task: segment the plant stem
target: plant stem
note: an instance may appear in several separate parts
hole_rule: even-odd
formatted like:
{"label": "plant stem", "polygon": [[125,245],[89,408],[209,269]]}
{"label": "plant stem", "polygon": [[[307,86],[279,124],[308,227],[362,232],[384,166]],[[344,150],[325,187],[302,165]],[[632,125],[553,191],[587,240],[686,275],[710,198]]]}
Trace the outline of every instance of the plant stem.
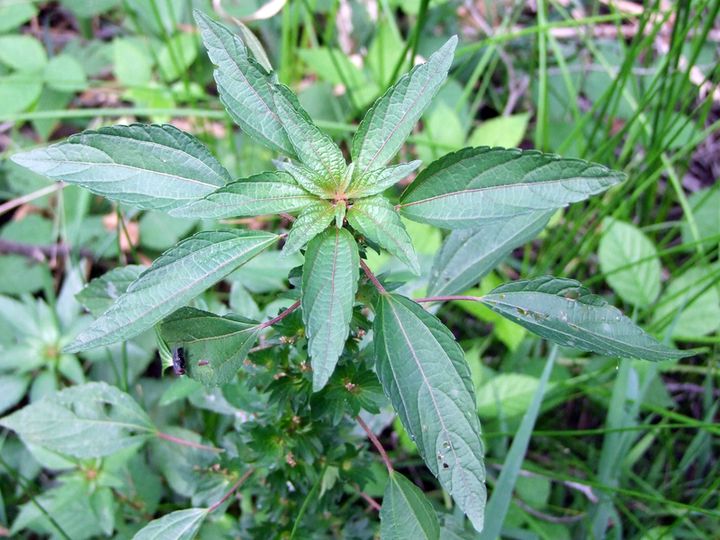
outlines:
{"label": "plant stem", "polygon": [[220,453],[224,452],[224,449],[198,443],[177,437],[171,435],[163,432],[158,431],[154,434],[160,439],[177,444],[201,450],[205,450],[213,452]]}
{"label": "plant stem", "polygon": [[364,261],[360,260],[361,267],[368,278],[373,284],[376,288],[381,294],[386,294],[388,293]]}
{"label": "plant stem", "polygon": [[472,301],[481,302],[483,299],[483,297],[463,295],[449,295],[447,296],[441,296],[429,297],[414,299],[415,302],[422,303],[436,302],[457,301]]}
{"label": "plant stem", "polygon": [[267,321],[261,324],[257,329],[263,329],[271,326],[277,323],[285,318],[297,309],[300,305],[301,301],[297,300],[296,302],[289,307],[274,318]]}
{"label": "plant stem", "polygon": [[214,503],[208,508],[207,512],[210,513],[217,509],[221,505],[240,487],[241,487],[244,482],[255,472],[255,468],[250,468],[240,477],[230,489],[221,499]]}
{"label": "plant stem", "polygon": [[318,489],[320,485],[326,469],[323,467],[322,471],[313,485],[310,491],[306,497],[299,511],[292,529],[290,536],[290,540],[294,539],[303,517],[311,500],[314,498],[315,493]]}
{"label": "plant stem", "polygon": [[362,419],[359,415],[356,418],[357,421],[366,433],[373,444],[378,451],[382,458],[385,465],[391,474],[394,470],[391,462],[385,450],[380,442],[372,431],[366,423]]}
{"label": "plant stem", "polygon": [[374,499],[367,494],[363,492],[357,484],[353,484],[353,487],[358,495],[362,498],[368,503],[370,507],[377,511],[381,511],[381,505]]}
{"label": "plant stem", "polygon": [[0,206],[0,216],[11,210],[26,203],[64,188],[66,184],[58,182],[23,196],[11,200],[1,205]]}

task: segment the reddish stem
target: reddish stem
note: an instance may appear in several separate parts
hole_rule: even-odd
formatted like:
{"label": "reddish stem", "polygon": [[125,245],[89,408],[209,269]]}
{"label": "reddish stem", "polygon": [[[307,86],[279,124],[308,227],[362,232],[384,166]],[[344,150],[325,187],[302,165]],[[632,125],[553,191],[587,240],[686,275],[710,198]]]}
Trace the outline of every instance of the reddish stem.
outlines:
{"label": "reddish stem", "polygon": [[367,494],[362,491],[357,484],[352,484],[357,494],[362,498],[368,503],[370,507],[376,511],[381,511],[381,505],[374,499]]}
{"label": "reddish stem", "polygon": [[382,295],[388,293],[370,269],[365,262],[361,258],[360,263],[361,267],[368,278],[373,284],[376,288]]}
{"label": "reddish stem", "polygon": [[434,302],[455,301],[472,301],[481,302],[484,298],[476,296],[458,295],[451,295],[449,296],[444,296],[428,297],[424,298],[414,299],[415,302],[422,303]]}
{"label": "reddish stem", "polygon": [[218,448],[211,446],[205,445],[177,437],[159,431],[155,433],[158,438],[177,444],[197,449],[220,453],[224,452],[224,449]]}
{"label": "reddish stem", "polygon": [[373,444],[378,451],[382,458],[385,465],[391,474],[394,470],[390,460],[385,450],[380,442],[372,431],[366,423],[362,419],[359,415],[356,418],[357,421],[366,433]]}
{"label": "reddish stem", "polygon": [[298,300],[288,308],[282,312],[274,318],[261,324],[257,329],[263,329],[273,325],[277,323],[282,320],[296,310],[300,305],[300,300]]}
{"label": "reddish stem", "polygon": [[254,468],[250,468],[243,474],[223,497],[208,508],[208,513],[212,512],[225,502],[254,472],[255,470]]}

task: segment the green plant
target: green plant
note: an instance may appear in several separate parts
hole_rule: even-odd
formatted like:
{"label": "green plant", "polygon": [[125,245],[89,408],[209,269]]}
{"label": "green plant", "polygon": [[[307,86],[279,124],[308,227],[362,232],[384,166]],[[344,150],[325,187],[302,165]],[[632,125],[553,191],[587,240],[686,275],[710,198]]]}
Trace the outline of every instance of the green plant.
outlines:
{"label": "green plant", "polygon": [[[623,181],[623,175],[598,164],[531,151],[483,147],[462,149],[427,165],[394,206],[382,193],[418,169],[419,161],[388,166],[445,80],[453,59],[455,37],[398,81],[373,105],[358,127],[350,149],[350,166],[341,149],[315,126],[290,90],[255,60],[242,41],[222,26],[196,11],[204,43],[214,64],[218,92],[229,114],[248,135],[291,160],[277,163],[279,169],[236,181],[196,138],[169,125],[114,126],[81,133],[60,144],[12,156],[15,162],[43,175],[84,187],[111,200],[146,210],[163,210],[174,216],[214,219],[297,212],[289,233],[222,228],[199,232],[165,252],[147,270],[119,269],[90,283],[82,299],[86,306],[113,300],[109,307],[64,350],[74,354],[132,338],[157,325],[159,348],[166,364],[175,363],[188,377],[211,387],[232,385],[259,337],[272,346],[271,333],[280,329],[284,354],[264,358],[265,366],[282,365],[294,371],[290,379],[285,371],[265,386],[268,404],[285,399],[295,411],[308,407],[332,426],[345,416],[378,411],[377,378],[428,467],[478,531],[483,528],[486,497],[482,442],[470,371],[451,331],[420,304],[457,300],[476,301],[554,343],[620,358],[671,359],[685,355],[656,341],[617,310],[572,279],[547,277],[511,282],[480,296],[458,296],[513,248],[536,236],[555,210],[604,191]],[[78,459],[98,458],[147,441],[152,436],[170,440],[127,394],[99,382],[67,390],[6,417],[0,423],[18,433],[26,441]],[[282,239],[286,255],[305,249],[303,266],[290,272],[294,302],[273,319],[262,323],[232,314],[222,315],[185,304]],[[400,216],[452,230],[430,275],[427,298],[411,299],[392,291],[401,284],[382,282],[364,262],[368,249],[386,250],[419,274],[420,266]],[[381,515],[383,537],[439,536],[440,526],[429,502],[385,460],[389,475]],[[226,496],[212,505],[174,512],[147,525],[135,538],[149,538],[175,530],[191,539],[207,515],[225,502]],[[279,421],[242,434],[254,446],[251,459],[268,468],[267,457],[283,459],[274,443],[286,417],[278,413]],[[325,461],[306,498],[334,481],[353,452],[339,450],[324,456]],[[491,241],[494,260],[466,258],[467,244]],[[308,421],[308,438],[334,440],[342,447],[342,435]],[[238,487],[257,469],[251,468],[237,478],[223,477],[213,488]],[[372,339],[364,336],[369,316],[362,307],[372,310]],[[268,473],[272,486],[279,490],[283,479]],[[305,337],[311,370],[302,362]],[[302,449],[313,461],[313,443]],[[302,325],[294,313],[300,308]]]}

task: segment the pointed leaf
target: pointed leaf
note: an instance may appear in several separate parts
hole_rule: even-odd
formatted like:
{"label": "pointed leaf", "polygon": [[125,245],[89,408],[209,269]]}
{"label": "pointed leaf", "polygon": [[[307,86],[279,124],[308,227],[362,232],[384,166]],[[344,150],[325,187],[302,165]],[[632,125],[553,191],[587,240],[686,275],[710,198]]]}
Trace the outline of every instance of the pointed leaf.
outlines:
{"label": "pointed leaf", "polygon": [[485,481],[480,425],[475,409],[475,398],[470,374],[463,352],[448,329],[435,317],[411,300],[395,294],[382,294],[377,302],[374,325],[376,365],[377,374],[404,426],[416,443],[425,463],[469,518],[475,528],[482,530],[486,497]]}
{"label": "pointed leaf", "polygon": [[299,215],[292,227],[283,248],[283,254],[289,255],[298,251],[317,235],[323,231],[328,227],[335,217],[335,206],[324,200],[316,200],[306,207]]}
{"label": "pointed leaf", "polygon": [[209,386],[215,386],[231,382],[240,368],[257,336],[259,323],[232,314],[222,317],[206,311],[186,307],[180,309],[164,320],[160,326],[161,336],[173,347],[182,347],[186,371],[189,376]]}
{"label": "pointed leaf", "polygon": [[383,248],[409,266],[416,275],[420,274],[419,263],[411,240],[395,208],[382,195],[358,200],[354,202],[347,214],[347,219],[351,226],[370,240]]}
{"label": "pointed leaf", "polygon": [[102,382],[95,382],[71,387],[33,403],[10,415],[0,419],[0,425],[16,432],[26,443],[38,445],[49,450],[80,458],[90,458],[106,456],[143,441],[156,430],[152,421],[137,403],[127,394],[114,387]]}
{"label": "pointed leaf", "polygon": [[352,161],[356,163],[355,175],[360,178],[370,171],[378,169],[388,163],[399,150],[417,122],[445,80],[453,60],[454,51],[457,43],[457,37],[452,37],[443,47],[429,57],[427,62],[414,68],[398,80],[371,108],[361,122],[352,142]]}
{"label": "pointed leaf", "polygon": [[411,219],[451,229],[474,228],[490,222],[537,211],[556,209],[588,198],[624,180],[624,175],[600,165],[577,159],[565,159],[535,151],[483,147],[463,149],[439,159],[422,172],[401,197],[401,212]]}
{"label": "pointed leaf", "polygon": [[394,471],[390,474],[383,498],[382,507],[380,511],[381,529],[381,535],[382,539],[401,540],[438,540],[440,532],[439,525],[435,511],[421,490],[414,484],[399,473]]}
{"label": "pointed leaf", "polygon": [[191,508],[173,512],[162,517],[152,521],[135,534],[132,540],[193,540],[208,513],[208,509],[204,508]]}
{"label": "pointed leaf", "polygon": [[311,241],[306,252],[302,275],[301,302],[303,319],[308,337],[308,348],[313,370],[313,391],[322,389],[332,374],[343,349],[349,333],[349,328],[359,275],[359,257],[357,245],[351,234],[345,229],[338,229],[333,227]]}
{"label": "pointed leaf", "polygon": [[101,317],[96,320],[67,347],[66,352],[76,352],[101,346],[128,339],[150,328],[169,314],[223,278],[277,241],[278,236],[270,233],[254,231],[230,230],[226,231],[203,231],[181,242],[158,258]]}
{"label": "pointed leaf", "polygon": [[362,176],[355,177],[350,183],[348,190],[348,196],[354,198],[367,197],[381,193],[405,178],[420,166],[422,162],[418,160],[410,162],[379,169],[369,172]]}
{"label": "pointed leaf", "polygon": [[510,254],[516,248],[532,240],[546,225],[553,211],[522,214],[506,220],[490,222],[478,228],[452,231],[435,258],[428,285],[428,296],[451,295],[457,294],[475,285]]}
{"label": "pointed leaf", "polygon": [[130,284],[137,279],[146,268],[141,265],[129,265],[112,269],[101,276],[92,280],[76,295],[76,299],[95,316],[97,317],[110,307],[127,289]]}
{"label": "pointed leaf", "polygon": [[321,198],[326,197],[327,193],[322,187],[324,182],[322,176],[301,164],[284,161],[276,161],[276,164],[279,169],[285,171],[291,175],[297,184],[298,184],[307,191]]}
{"label": "pointed leaf", "polygon": [[144,209],[171,209],[203,197],[231,180],[230,175],[196,138],[169,125],[135,125],[105,127],[95,131],[87,131],[72,136],[62,143],[12,156],[12,160],[36,173],[58,180],[80,185],[97,194]]}
{"label": "pointed leaf", "polygon": [[299,186],[290,174],[283,172],[264,172],[250,177],[232,182],[199,200],[170,212],[171,215],[181,217],[193,217],[207,219],[218,219],[236,217],[253,216],[295,211],[307,206],[316,197]]}
{"label": "pointed leaf", "polygon": [[296,154],[282,126],[273,99],[273,84],[268,73],[254,60],[248,56],[247,50],[241,39],[224,26],[214,21],[199,10],[195,10],[194,15],[210,60],[218,67],[213,71],[220,98],[228,113],[237,124],[254,139],[272,149],[292,157]]}
{"label": "pointed leaf", "polygon": [[662,344],[637,326],[617,309],[598,296],[594,295],[575,280],[547,276],[530,280],[523,280],[504,284],[482,298],[482,302],[498,313],[528,329],[542,337],[560,344],[615,357],[626,358],[637,358],[656,361],[681,358],[689,354]]}

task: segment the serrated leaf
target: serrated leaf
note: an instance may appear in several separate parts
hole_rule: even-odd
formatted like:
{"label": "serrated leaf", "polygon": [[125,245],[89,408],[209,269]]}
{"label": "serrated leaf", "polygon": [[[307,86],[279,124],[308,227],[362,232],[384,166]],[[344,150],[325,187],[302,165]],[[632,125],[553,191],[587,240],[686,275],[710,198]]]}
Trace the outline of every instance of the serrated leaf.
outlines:
{"label": "serrated leaf", "polygon": [[241,39],[224,26],[214,21],[199,10],[194,10],[194,16],[200,30],[203,41],[211,61],[217,66],[214,75],[220,98],[228,113],[237,124],[254,139],[272,149],[294,158],[295,153],[279,118],[273,98],[273,84],[268,73],[248,55],[247,50]]}
{"label": "serrated leaf", "polygon": [[506,220],[490,222],[478,228],[452,231],[435,257],[428,284],[428,296],[451,295],[457,294],[478,283],[486,274],[492,270],[516,248],[530,241],[545,227],[553,212],[534,212],[517,216]]}
{"label": "serrated leaf", "polygon": [[324,200],[315,200],[300,212],[290,231],[283,249],[283,254],[289,255],[298,251],[317,235],[323,231],[328,227],[335,217],[335,206]]}
{"label": "serrated leaf", "polygon": [[428,467],[465,513],[478,531],[483,527],[486,498],[485,477],[480,425],[475,409],[475,398],[470,374],[463,352],[448,329],[435,317],[411,300],[395,294],[382,294],[377,301],[375,321],[373,325],[377,374],[404,426],[417,445],[420,453]]}
{"label": "serrated leaf", "polygon": [[333,227],[311,241],[306,252],[302,275],[301,300],[303,319],[308,337],[308,349],[313,370],[313,390],[317,391],[323,388],[332,374],[343,349],[349,333],[349,328],[359,275],[359,257],[357,245],[351,234],[347,230]]}
{"label": "serrated leaf", "polygon": [[137,403],[127,394],[114,387],[102,382],[94,382],[68,388],[34,403],[0,420],[0,425],[14,431],[25,441],[59,453],[80,458],[90,458],[106,456],[143,441],[156,430],[152,421]]}
{"label": "serrated leaf", "polygon": [[119,267],[112,269],[101,276],[90,281],[76,296],[77,300],[96,317],[103,313],[106,310],[127,290],[128,286],[140,276],[140,274],[148,268],[141,265],[126,265],[128,266]]}
{"label": "serrated leaf", "polygon": [[420,275],[420,266],[411,240],[396,209],[382,195],[356,200],[347,213],[347,219],[351,226],[366,237],[380,246],[409,266],[416,275]]}
{"label": "serrated leaf", "polygon": [[295,211],[303,208],[317,198],[298,185],[290,174],[283,172],[263,172],[248,178],[234,181],[209,194],[202,199],[171,211],[171,215],[181,217],[193,217],[207,219],[218,219],[234,217],[253,216]]}
{"label": "serrated leaf", "polygon": [[231,382],[240,368],[256,338],[259,323],[236,315],[219,316],[209,312],[187,307],[177,311],[164,320],[160,326],[161,336],[173,347],[182,347],[186,371],[189,376],[209,386],[215,386]]}
{"label": "serrated leaf", "polygon": [[393,471],[389,476],[380,512],[381,528],[381,537],[385,540],[438,540],[440,532],[439,523],[434,509],[421,490],[397,471]]}
{"label": "serrated leaf", "polygon": [[606,276],[607,282],[624,301],[637,306],[648,307],[656,300],[660,293],[661,279],[661,267],[655,246],[638,228],[631,224],[607,218],[603,224],[603,230],[598,249],[598,257],[601,270]]}
{"label": "serrated leaf", "polygon": [[358,176],[353,179],[348,187],[348,197],[354,198],[367,197],[381,193],[405,178],[420,166],[422,162],[418,160],[410,162],[377,169],[369,172],[361,176]]}
{"label": "serrated leaf", "polygon": [[616,308],[610,305],[601,297],[594,295],[575,280],[547,276],[529,280],[520,280],[502,285],[483,297],[482,302],[498,313],[544,338],[560,344],[614,357],[631,358],[659,361],[684,357],[687,353],[673,349],[661,343],[638,327]]}
{"label": "serrated leaf", "polygon": [[154,262],[101,317],[96,320],[66,348],[66,352],[76,352],[101,346],[128,339],[146,330],[267,248],[280,237],[267,232],[236,230],[221,231],[204,231],[182,241],[158,258]]}
{"label": "serrated leaf", "polygon": [[208,513],[208,509],[204,508],[192,508],[188,509],[176,511],[154,520],[149,523],[134,535],[133,540],[164,540],[168,539],[177,540],[190,540],[194,539]]}
{"label": "serrated leaf", "polygon": [[196,138],[169,125],[147,125],[136,124],[128,126],[112,126],[71,136],[67,141],[48,147],[14,155],[10,159],[34,172],[73,184],[78,184],[99,195],[144,209],[171,209],[203,197],[223,185],[231,179],[228,173]]}
{"label": "serrated leaf", "polygon": [[302,164],[284,161],[276,161],[276,164],[279,169],[286,172],[291,175],[295,182],[307,191],[321,198],[327,196],[326,191],[322,188],[323,180],[322,176]]}
{"label": "serrated leaf", "polygon": [[407,137],[445,80],[453,59],[457,38],[453,36],[445,45],[431,56],[425,64],[417,66],[398,80],[382,97],[378,99],[362,120],[353,139],[351,153],[352,161],[356,163],[355,176],[361,177],[370,171],[378,169],[388,163],[399,150]]}
{"label": "serrated leaf", "polygon": [[293,104],[288,96],[292,93],[285,87],[278,86],[274,96],[275,103],[281,122],[296,153],[301,162],[320,176],[322,182],[318,187],[327,195],[331,195],[337,191],[344,189],[343,182],[347,166],[342,152],[329,136],[320,131],[305,111],[300,108],[299,104]]}
{"label": "serrated leaf", "polygon": [[422,171],[401,197],[401,212],[410,219],[450,229],[475,228],[487,223],[533,212],[560,208],[606,190],[624,179],[624,174],[609,169],[601,165],[577,159],[565,159],[536,151],[481,147],[464,149],[444,156]]}

